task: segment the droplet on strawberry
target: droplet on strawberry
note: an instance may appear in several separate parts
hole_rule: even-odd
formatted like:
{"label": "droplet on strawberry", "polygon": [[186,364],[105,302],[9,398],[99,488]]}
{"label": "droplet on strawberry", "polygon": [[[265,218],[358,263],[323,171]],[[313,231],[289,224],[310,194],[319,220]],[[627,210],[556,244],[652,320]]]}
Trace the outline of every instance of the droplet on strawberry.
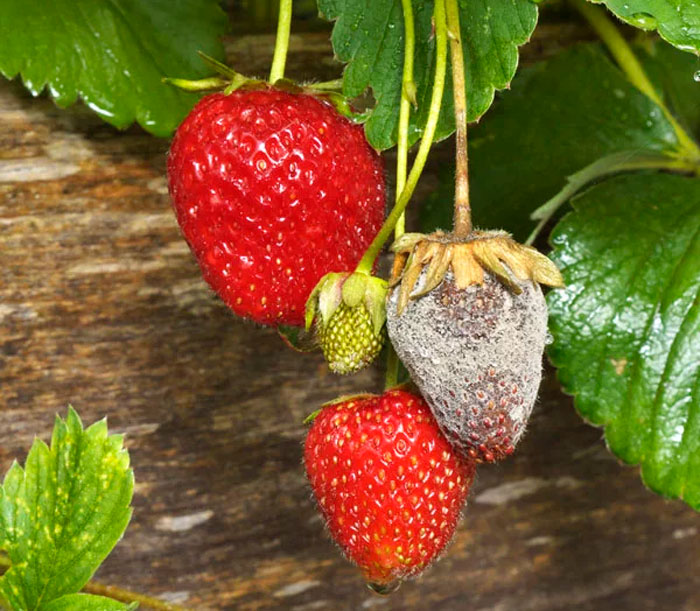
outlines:
{"label": "droplet on strawberry", "polygon": [[536,278],[556,285],[562,281],[554,265],[533,249],[518,244],[501,232],[475,232],[465,239],[438,233],[416,241],[401,284],[390,293],[387,308],[387,330],[398,355],[428,403],[438,423],[451,443],[464,455],[483,462],[499,460],[511,454],[524,432],[536,399],[542,372],[542,358],[547,336],[547,305]]}
{"label": "droplet on strawberry", "polygon": [[362,128],[339,114],[331,104],[309,95],[264,88],[208,95],[199,102],[177,130],[167,161],[170,193],[180,227],[199,264],[206,281],[236,314],[267,325],[303,325],[305,303],[314,286],[326,273],[354,268],[382,224],[386,200],[382,160],[366,141]]}
{"label": "droplet on strawberry", "polygon": [[306,439],[304,458],[306,472],[316,500],[330,533],[349,559],[360,567],[366,579],[378,590],[391,589],[395,581],[414,576],[426,569],[445,548],[452,538],[474,474],[474,463],[458,455],[444,437],[425,403],[420,397],[401,390],[391,390],[380,396],[369,395],[346,399],[324,407],[316,417]]}

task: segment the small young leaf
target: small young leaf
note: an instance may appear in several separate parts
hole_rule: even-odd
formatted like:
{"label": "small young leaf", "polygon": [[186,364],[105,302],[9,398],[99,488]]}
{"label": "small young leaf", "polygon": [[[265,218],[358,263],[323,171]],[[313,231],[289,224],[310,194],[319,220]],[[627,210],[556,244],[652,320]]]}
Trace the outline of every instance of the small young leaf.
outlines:
{"label": "small young leaf", "polygon": [[133,492],[133,476],[121,434],[108,436],[106,421],[102,420],[85,430],[76,412],[70,407],[66,420],[56,419],[50,448],[40,440],[35,441],[29,453],[24,470],[16,462],[7,474],[0,492],[0,548],[8,553],[12,566],[0,579],[0,593],[13,609],[32,611],[45,608],[48,603],[65,595],[78,592],[90,578],[123,534],[131,515],[130,504]]}
{"label": "small young leaf", "polygon": [[64,596],[49,603],[41,607],[42,611],[129,611],[139,608],[137,604],[128,605],[112,599],[100,596],[84,594],[72,594]]}
{"label": "small young leaf", "polygon": [[551,236],[555,249],[552,256],[563,272],[567,288],[549,293],[550,325],[555,341],[549,352],[564,388],[575,396],[576,407],[584,418],[605,428],[605,436],[611,450],[626,463],[641,464],[643,479],[650,488],[665,496],[682,499],[697,510],[700,505],[700,303],[700,179],[661,174],[640,174],[613,178],[594,187],[572,201],[574,210],[561,221]]}
{"label": "small young leaf", "polygon": [[657,30],[661,37],[681,50],[700,53],[700,4],[695,0],[674,0],[670,2],[666,0],[595,0],[597,3],[601,1],[622,20],[629,24],[644,30]]}
{"label": "small young leaf", "polygon": [[164,76],[195,79],[207,76],[207,69],[196,53],[200,51],[220,59],[224,55],[219,37],[226,29],[226,17],[215,0],[150,0],[146,2],[131,0],[53,0],[49,2],[27,2],[23,0],[4,0],[0,22],[0,73],[10,79],[20,74],[25,86],[36,96],[46,88],[60,107],[70,106],[79,97],[104,120],[122,129],[136,120],[147,130],[158,136],[169,136],[199,97],[183,92],[161,81]]}
{"label": "small young leaf", "polygon": [[[404,56],[404,27],[401,0],[319,0],[320,11],[327,20],[336,20],[331,40],[337,57],[348,64],[344,76],[344,93],[350,97],[360,96],[369,86],[373,92],[377,105],[370,114],[365,127],[369,142],[377,149],[387,149],[395,144],[396,138]],[[488,0],[478,3],[459,0],[461,25],[467,75],[468,113],[471,121],[485,114],[492,102],[495,90],[506,87],[515,73],[518,61],[517,47],[529,39],[537,20],[537,7],[528,0]],[[432,25],[433,1],[413,0],[416,42],[414,76],[418,109],[412,116],[409,139],[413,143],[419,138],[426,121],[432,87],[435,57],[435,43]],[[436,134],[437,140],[449,136],[454,130],[453,105],[451,87],[448,82],[445,92],[442,111]]]}
{"label": "small young leaf", "polygon": [[[502,228],[512,232],[517,239],[525,239],[535,224],[528,218],[531,212],[565,187],[567,178],[604,156],[623,151],[666,153],[678,146],[676,134],[658,106],[630,84],[624,75],[608,58],[597,43],[573,47],[548,60],[522,70],[514,80],[512,90],[499,101],[483,123],[470,129],[470,179],[475,225],[485,228]],[[445,168],[439,189],[422,210],[421,222],[423,231],[452,227],[454,169]]]}

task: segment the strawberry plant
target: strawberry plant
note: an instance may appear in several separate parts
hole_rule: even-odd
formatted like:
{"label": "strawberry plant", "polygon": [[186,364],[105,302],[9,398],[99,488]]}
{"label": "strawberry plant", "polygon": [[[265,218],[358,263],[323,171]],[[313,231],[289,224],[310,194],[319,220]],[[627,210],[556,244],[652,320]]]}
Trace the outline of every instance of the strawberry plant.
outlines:
{"label": "strawberry plant", "polygon": [[[569,45],[518,72],[519,48],[530,40],[543,7],[529,0],[470,2],[466,0],[317,0],[318,14],[332,25],[331,42],[343,76],[330,82],[294,82],[285,77],[293,1],[279,1],[277,34],[269,76],[247,75],[243,66],[226,66],[221,40],[226,18],[214,0],[135,3],[124,0],[64,0],[39,8],[8,0],[0,20],[0,73],[19,78],[35,96],[46,90],[61,108],[80,100],[118,129],[136,122],[155,136],[173,137],[167,162],[169,191],[176,219],[206,281],[238,317],[277,329],[285,343],[300,351],[320,349],[333,373],[349,375],[373,363],[387,372],[384,394],[336,398],[310,416],[303,461],[316,503],[332,537],[377,592],[386,593],[425,570],[445,550],[456,529],[476,470],[513,455],[535,407],[545,352],[582,417],[603,430],[610,451],[627,464],[639,466],[643,483],[655,492],[700,510],[700,153],[700,10],[695,2],[649,0],[588,2],[568,0],[569,13],[588,25],[598,40]],[[120,609],[127,605],[78,593],[127,527],[132,480],[121,441],[100,424],[85,430],[72,410],[65,422],[58,420],[50,449],[37,441],[23,469],[12,466],[0,491],[1,602],[10,609]],[[451,150],[452,161],[441,165],[439,187],[422,203],[413,196],[427,162]],[[115,518],[107,525],[85,511],[104,502]],[[256,19],[264,23],[270,12],[257,7]],[[395,164],[385,161],[395,148]]]}
{"label": "strawberry plant", "polygon": [[43,609],[51,611],[72,609],[114,611],[136,608],[137,604],[127,604],[97,594],[79,593],[122,535],[131,517],[130,506],[134,484],[127,451],[123,447],[123,436],[117,435],[109,436],[104,419],[85,430],[76,412],[70,407],[66,419],[56,419],[50,447],[38,439],[34,442],[23,469],[16,461],[6,474],[0,490],[0,546],[7,554],[0,561],[8,569],[0,578],[0,601],[9,609]]}

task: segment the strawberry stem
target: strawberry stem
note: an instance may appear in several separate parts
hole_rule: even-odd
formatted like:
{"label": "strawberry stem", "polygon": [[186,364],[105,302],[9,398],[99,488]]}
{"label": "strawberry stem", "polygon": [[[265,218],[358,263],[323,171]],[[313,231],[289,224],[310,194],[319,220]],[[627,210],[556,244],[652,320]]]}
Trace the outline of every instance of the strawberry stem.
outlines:
{"label": "strawberry stem", "polygon": [[381,249],[390,236],[407,205],[414,191],[426,162],[434,137],[440,112],[445,82],[447,58],[447,36],[445,16],[445,0],[435,0],[434,12],[436,47],[436,55],[435,72],[428,116],[420,145],[404,187],[392,210],[357,266],[356,272],[369,273]]}
{"label": "strawberry stem", "polygon": [[[404,19],[405,43],[404,48],[404,60],[398,130],[397,145],[396,190],[397,202],[406,184],[408,157],[408,138],[411,104],[416,102],[415,84],[413,74],[415,42],[415,32],[413,10],[411,0],[402,0],[402,4]],[[399,238],[405,231],[405,214],[402,214],[397,222],[395,229],[395,238]]]}
{"label": "strawberry stem", "polygon": [[455,137],[456,151],[455,197],[454,206],[454,233],[458,236],[465,237],[471,233],[472,225],[469,195],[468,168],[466,79],[460,27],[458,0],[447,0],[446,8],[448,32],[449,30],[453,81],[453,91],[456,133]]}
{"label": "strawberry stem", "polygon": [[273,84],[284,77],[289,41],[292,16],[292,0],[280,0],[280,5],[278,19],[278,26],[272,64],[269,77],[269,82]]}
{"label": "strawberry stem", "polygon": [[700,148],[677,121],[665,104],[650,81],[641,64],[629,45],[610,18],[606,15],[606,10],[592,5],[587,0],[570,0],[573,7],[585,18],[601,39],[632,84],[649,97],[663,112],[666,118],[674,129],[680,146],[677,152],[679,156],[693,160],[700,160]]}
{"label": "strawberry stem", "polygon": [[[83,587],[83,592],[98,595],[105,596],[121,602],[128,603],[138,602],[148,608],[158,611],[188,611],[183,607],[177,606],[151,597],[134,592],[93,582],[90,582]],[[12,564],[9,558],[3,554],[0,554],[0,575],[11,568]]]}
{"label": "strawberry stem", "polygon": [[[413,75],[415,40],[415,31],[413,9],[411,0],[402,0],[405,39],[404,50],[404,60],[397,142],[396,185],[396,196],[397,202],[406,184],[408,159],[408,136],[411,108],[411,104],[416,102],[416,87]],[[391,343],[389,341],[386,363],[385,388],[390,389],[398,384],[399,359]],[[405,231],[405,212],[399,217],[394,230],[395,239],[401,238]]]}

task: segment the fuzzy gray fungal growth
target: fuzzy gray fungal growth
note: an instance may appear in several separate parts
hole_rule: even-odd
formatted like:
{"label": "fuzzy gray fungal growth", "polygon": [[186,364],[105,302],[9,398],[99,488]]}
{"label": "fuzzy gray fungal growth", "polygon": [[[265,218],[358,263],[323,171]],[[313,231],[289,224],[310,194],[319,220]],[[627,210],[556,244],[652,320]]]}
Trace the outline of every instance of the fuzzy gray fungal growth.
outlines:
{"label": "fuzzy gray fungal growth", "polygon": [[[444,433],[458,450],[476,460],[488,462],[499,460],[512,453],[516,444],[523,434],[536,399],[542,372],[542,358],[547,336],[547,305],[537,282],[513,280],[523,289],[521,294],[515,294],[489,273],[485,273],[483,285],[474,284],[463,290],[457,288],[450,270],[439,285],[426,295],[411,301],[399,317],[396,312],[398,289],[391,291],[387,306],[387,329],[396,351],[423,395]],[[425,270],[418,280],[415,291],[420,291],[425,279]]]}

